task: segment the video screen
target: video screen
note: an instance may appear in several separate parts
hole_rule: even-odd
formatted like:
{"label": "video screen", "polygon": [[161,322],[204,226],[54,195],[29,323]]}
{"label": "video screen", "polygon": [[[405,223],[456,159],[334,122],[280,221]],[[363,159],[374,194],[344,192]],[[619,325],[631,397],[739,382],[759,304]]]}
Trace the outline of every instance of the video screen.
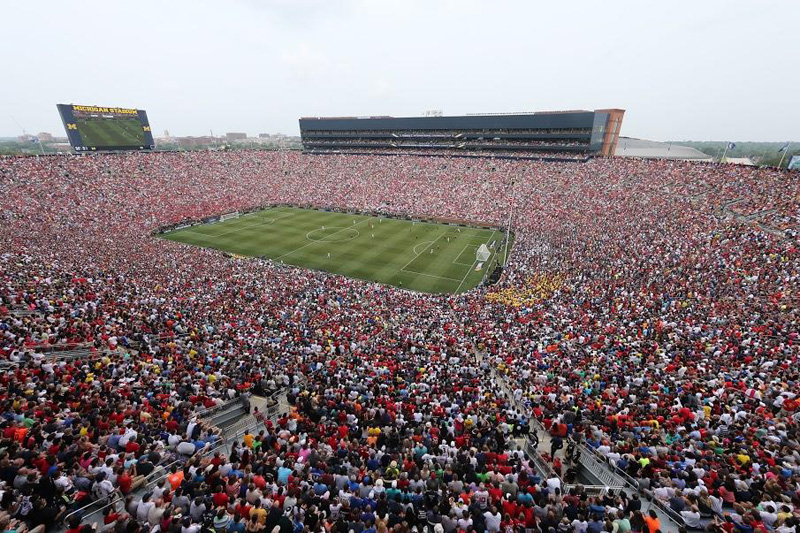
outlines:
{"label": "video screen", "polygon": [[71,104],[58,104],[58,108],[70,143],[75,151],[122,150],[149,150],[155,147],[150,127],[145,110],[112,107],[75,105]]}

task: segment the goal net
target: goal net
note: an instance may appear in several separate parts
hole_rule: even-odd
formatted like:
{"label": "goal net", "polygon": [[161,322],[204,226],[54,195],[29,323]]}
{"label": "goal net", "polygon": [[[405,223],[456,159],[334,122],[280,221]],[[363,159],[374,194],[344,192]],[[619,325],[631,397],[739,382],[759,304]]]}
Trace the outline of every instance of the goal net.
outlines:
{"label": "goal net", "polygon": [[228,213],[220,216],[220,221],[226,221],[226,220],[238,218],[240,214],[237,210],[237,212]]}
{"label": "goal net", "polygon": [[486,244],[482,244],[478,249],[476,253],[476,261],[483,262],[487,261],[491,257],[491,253]]}

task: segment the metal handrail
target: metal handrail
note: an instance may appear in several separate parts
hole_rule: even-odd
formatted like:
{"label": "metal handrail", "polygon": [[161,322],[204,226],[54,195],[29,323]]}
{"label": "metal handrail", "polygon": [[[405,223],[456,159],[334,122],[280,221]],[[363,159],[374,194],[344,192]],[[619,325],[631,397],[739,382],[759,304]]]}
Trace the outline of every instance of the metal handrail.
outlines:
{"label": "metal handrail", "polygon": [[[118,489],[115,489],[119,496],[91,512],[81,517],[81,522],[89,517],[101,512],[110,507],[114,506],[121,501],[125,500],[127,496],[120,493]],[[159,477],[144,484],[142,488],[146,489],[166,479],[170,474],[171,467],[177,463],[186,462],[179,459],[171,463]],[[208,449],[200,452],[200,457],[206,457],[222,448],[226,446],[228,441],[222,436],[215,445]],[[97,499],[63,517],[63,521],[67,522],[70,517],[98,503]],[[159,471],[162,468],[159,466],[151,475]],[[190,456],[187,460],[194,456]]]}
{"label": "metal handrail", "polygon": [[[611,464],[607,458],[594,449],[574,440],[571,436],[567,438],[577,445],[582,457],[589,458],[593,461],[600,463],[601,468],[621,481],[626,486],[641,493],[639,482],[615,465]],[[544,429],[540,422],[531,414],[525,405],[521,407],[519,402],[506,392],[510,388],[505,384],[506,379],[494,367],[490,367],[493,380],[500,379],[499,385],[501,389],[522,412],[528,414],[529,420],[533,420],[540,428]],[[676,513],[657,499],[651,499],[651,503],[656,506],[670,519],[677,525],[681,526],[685,524],[683,517]],[[586,464],[583,465],[589,468],[601,482],[608,480],[614,482],[616,480],[599,471],[595,471]],[[622,490],[622,486],[608,484],[609,491]]]}
{"label": "metal handrail", "polygon": [[[256,420],[246,426],[246,427],[239,430],[231,436],[227,437],[229,441],[237,441],[251,430],[255,429],[266,422],[268,420],[275,421],[283,414],[279,409],[279,404],[267,408],[264,420]],[[271,410],[273,411],[271,415],[266,414]]]}
{"label": "metal handrail", "polygon": [[618,466],[616,464],[612,464],[608,457],[605,456],[596,449],[590,446],[580,443],[579,446],[581,453],[587,452],[600,461],[617,475],[622,478],[625,483],[638,491],[641,484],[638,481]]}
{"label": "metal handrail", "polygon": [[622,491],[623,487],[621,486],[595,485],[589,485],[574,483],[562,485],[562,493],[566,494],[574,488],[582,488],[585,492],[597,494],[602,496],[609,492],[615,495]]}
{"label": "metal handrail", "polygon": [[[210,448],[200,452],[201,458],[206,457],[223,448],[227,449],[228,443],[232,440],[238,440],[239,436],[243,436],[245,432],[258,426],[264,422],[255,420],[254,423],[237,433],[231,438],[226,438],[222,431],[219,440]],[[81,517],[81,523],[87,518],[96,514],[124,500],[127,496],[120,493],[118,489],[114,489],[119,495],[111,501]],[[180,457],[165,467],[163,473],[157,478],[145,483],[144,488],[146,489],[162,481],[168,477],[172,466],[185,461]],[[80,508],[70,513],[63,518],[63,522],[67,522],[70,517],[91,507],[99,502],[95,500]],[[289,388],[284,388],[270,395],[269,398],[286,393]],[[267,408],[276,410],[276,415],[281,414],[278,409],[280,402],[276,403],[278,404]],[[306,382],[305,376],[301,376],[296,382]],[[160,466],[149,475],[153,475],[163,467]],[[277,416],[273,416],[268,420],[277,420]],[[187,459],[195,456],[193,455]]]}
{"label": "metal handrail", "polygon": [[678,513],[666,505],[661,501],[656,498],[650,499],[650,503],[657,507],[666,515],[677,524],[680,526],[684,526],[685,522],[682,516]]}
{"label": "metal handrail", "polygon": [[540,472],[541,472],[550,478],[556,477],[562,479],[549,463],[543,459],[539,452],[535,449],[527,436],[524,437],[525,445],[524,444],[526,454],[533,460]]}
{"label": "metal handrail", "polygon": [[[243,430],[248,429],[252,429],[262,422],[258,421],[253,421],[246,424],[238,429],[234,429],[240,422],[235,423],[226,429],[235,431],[234,435],[238,435]],[[278,411],[279,402],[276,404],[271,406],[267,406],[266,410],[264,411],[265,419],[273,420],[271,419]]]}
{"label": "metal handrail", "polygon": [[206,419],[215,413],[219,411],[224,410],[238,402],[241,403],[241,396],[237,396],[235,397],[223,402],[196,412],[195,415],[200,419]]}

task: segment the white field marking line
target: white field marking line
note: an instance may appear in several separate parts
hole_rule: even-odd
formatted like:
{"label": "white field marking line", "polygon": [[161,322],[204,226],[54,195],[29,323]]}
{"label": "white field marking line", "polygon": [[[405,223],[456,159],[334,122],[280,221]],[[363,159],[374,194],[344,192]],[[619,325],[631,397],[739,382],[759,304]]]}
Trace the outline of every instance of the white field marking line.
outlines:
{"label": "white field marking line", "polygon": [[428,245],[432,244],[433,241],[424,241],[415,245],[412,250],[417,256],[421,254],[421,252],[418,252],[416,251],[418,246],[424,244]]}
{"label": "white field marking line", "polygon": [[[202,236],[206,238],[211,237],[211,235],[191,229],[187,228],[182,229],[174,232],[170,232],[164,235],[170,235],[170,233],[175,233],[176,235],[181,234],[190,234]],[[179,241],[177,242],[181,242],[183,241]],[[163,237],[166,238],[168,237]]]}
{"label": "white field marking line", "polygon": [[464,246],[464,247],[458,255],[452,262],[454,264],[465,266],[471,266],[468,264],[455,261],[459,259],[463,252],[467,247],[475,246],[476,248],[480,246],[481,245],[469,244],[468,244]]}
{"label": "white field marking line", "polygon": [[[463,284],[468,276],[472,271],[474,267],[478,262],[476,257],[476,261],[472,263],[472,264],[461,281],[461,282],[457,288],[454,292],[454,294],[457,294]],[[490,243],[496,231],[495,229],[490,236],[486,244]],[[484,272],[484,277],[486,274]]]}
{"label": "white field marking line", "polygon": [[[339,243],[348,241],[360,237],[360,233],[357,229],[355,235],[344,239],[340,240],[331,241],[323,239],[314,239],[308,236],[313,232],[322,230],[319,228],[309,231],[306,235],[306,239],[313,242],[320,242]],[[342,230],[347,229],[351,229],[350,227],[330,226],[328,227],[333,229],[338,228]]]}
{"label": "white field marking line", "polygon": [[[443,236],[444,236],[446,232],[443,232],[442,234],[433,241],[430,241],[430,243],[426,245],[426,246],[420,254],[415,255],[411,260],[398,270],[402,271],[405,271],[405,268],[409,265],[421,255],[426,250],[436,242]],[[412,254],[414,252],[413,248],[412,250]],[[417,243],[420,244],[422,243]]]}
{"label": "white field marking line", "polygon": [[445,277],[419,272],[407,270],[402,270],[403,272],[408,273],[430,277],[447,280],[454,281],[459,281],[459,279],[455,278]]}
{"label": "white field marking line", "polygon": [[[324,241],[312,241],[278,257],[273,260],[278,261],[303,249],[309,246],[316,244],[326,242]],[[334,235],[346,229],[350,229],[372,219],[372,217],[368,217],[363,220],[351,226],[347,227],[341,229],[336,232],[330,234],[329,237]]]}

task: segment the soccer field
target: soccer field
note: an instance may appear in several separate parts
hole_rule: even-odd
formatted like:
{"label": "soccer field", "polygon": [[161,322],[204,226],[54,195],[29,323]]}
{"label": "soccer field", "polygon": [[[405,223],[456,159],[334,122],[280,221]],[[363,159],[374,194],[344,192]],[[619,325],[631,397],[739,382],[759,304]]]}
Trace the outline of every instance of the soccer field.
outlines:
{"label": "soccer field", "polygon": [[84,145],[89,147],[139,146],[144,146],[146,141],[141,122],[134,118],[108,119],[97,118],[99,119],[80,119],[76,120],[77,127]]}
{"label": "soccer field", "polygon": [[[217,223],[189,227],[162,234],[161,238],[246,256],[265,257],[277,262],[326,271],[347,276],[429,293],[460,293],[477,286],[502,256],[501,243],[504,235],[498,230],[461,227],[425,222],[416,222],[371,216],[321,211],[291,207],[275,207]],[[478,271],[477,251],[481,244],[493,244],[491,256]]]}

